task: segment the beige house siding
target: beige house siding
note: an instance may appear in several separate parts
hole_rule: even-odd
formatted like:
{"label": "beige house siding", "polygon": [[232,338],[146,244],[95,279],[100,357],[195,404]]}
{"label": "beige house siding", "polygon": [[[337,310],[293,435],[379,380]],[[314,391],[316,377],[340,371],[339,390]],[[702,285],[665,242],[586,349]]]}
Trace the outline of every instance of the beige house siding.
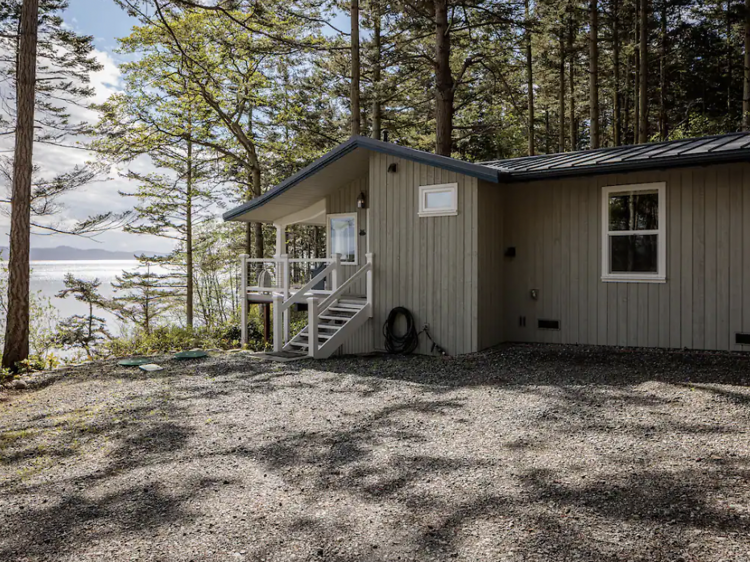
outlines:
{"label": "beige house siding", "polygon": [[478,188],[479,195],[478,226],[478,249],[480,258],[478,265],[478,298],[480,304],[478,308],[478,348],[482,349],[505,342],[505,282],[504,267],[507,260],[504,256],[506,248],[504,230],[506,207],[505,186],[494,184],[480,180]]}
{"label": "beige house siding", "polygon": [[[750,332],[750,164],[735,164],[521,183],[506,185],[504,247],[516,246],[518,256],[504,261],[504,282],[505,340],[516,341],[731,350],[747,348],[735,344],[735,332]],[[667,283],[601,282],[602,206],[602,186],[653,182],[666,181],[667,217]],[[537,329],[537,319],[560,320],[560,331]],[[482,252],[482,259],[492,260],[498,253],[490,248]],[[529,290],[538,289],[538,301],[531,300]],[[526,328],[519,327],[519,316],[526,316]]]}
{"label": "beige house siding", "polygon": [[[471,352],[479,349],[478,320],[478,257],[479,221],[478,180],[464,175],[373,152],[370,159],[370,244],[374,259],[374,293],[373,346],[380,351],[385,347],[381,329],[391,309],[402,305],[414,313],[418,331],[427,323],[435,340],[452,355]],[[458,216],[419,218],[418,213],[419,185],[458,182]],[[429,340],[422,334],[418,352],[428,354],[432,348]],[[386,172],[391,163],[398,165],[395,173]]]}

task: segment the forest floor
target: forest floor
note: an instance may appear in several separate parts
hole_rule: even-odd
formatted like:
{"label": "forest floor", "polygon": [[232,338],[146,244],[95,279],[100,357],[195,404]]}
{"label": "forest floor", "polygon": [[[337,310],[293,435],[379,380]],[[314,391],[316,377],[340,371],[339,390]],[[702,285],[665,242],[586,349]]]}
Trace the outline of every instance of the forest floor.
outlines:
{"label": "forest floor", "polygon": [[402,561],[412,560],[517,561],[707,561],[750,560],[750,356],[736,354],[668,352],[581,347],[514,345],[460,358],[395,357],[341,358],[318,362],[268,363],[237,352],[185,363],[164,360],[165,371],[146,373],[107,361],[41,375],[29,390],[5,392],[0,401],[0,560],[113,561],[135,560]]}

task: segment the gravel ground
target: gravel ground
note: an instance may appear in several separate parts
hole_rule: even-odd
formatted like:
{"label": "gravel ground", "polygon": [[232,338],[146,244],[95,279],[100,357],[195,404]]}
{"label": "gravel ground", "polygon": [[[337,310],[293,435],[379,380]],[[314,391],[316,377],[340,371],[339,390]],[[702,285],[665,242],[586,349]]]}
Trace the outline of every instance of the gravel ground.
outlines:
{"label": "gravel ground", "polygon": [[402,561],[414,560],[517,561],[750,561],[750,356],[711,353],[658,352],[580,347],[515,345],[461,358],[388,357],[342,358],[319,362],[265,363],[238,352],[187,363],[165,362],[166,370],[149,374],[103,362],[42,377],[30,390],[6,392],[0,399],[0,560],[113,561],[135,560]]}

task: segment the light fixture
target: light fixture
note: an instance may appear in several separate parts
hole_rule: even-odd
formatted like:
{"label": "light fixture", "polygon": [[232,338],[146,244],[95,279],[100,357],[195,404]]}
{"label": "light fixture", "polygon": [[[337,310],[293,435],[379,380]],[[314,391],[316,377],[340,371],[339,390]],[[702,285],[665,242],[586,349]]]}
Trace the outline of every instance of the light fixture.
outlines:
{"label": "light fixture", "polygon": [[360,192],[360,193],[357,199],[357,208],[361,209],[365,209],[366,207],[366,197],[364,193],[365,192]]}
{"label": "light fixture", "polygon": [[398,167],[397,163],[391,163],[388,167],[387,169],[388,173],[396,173],[398,169]]}

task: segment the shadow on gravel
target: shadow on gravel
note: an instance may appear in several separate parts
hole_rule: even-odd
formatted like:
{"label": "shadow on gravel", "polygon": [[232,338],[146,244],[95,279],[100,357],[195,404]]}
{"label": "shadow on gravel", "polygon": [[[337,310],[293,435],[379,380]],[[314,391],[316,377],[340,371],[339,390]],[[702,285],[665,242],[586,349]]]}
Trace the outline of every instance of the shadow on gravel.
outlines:
{"label": "shadow on gravel", "polygon": [[[37,559],[54,559],[94,541],[146,531],[154,531],[164,524],[176,521],[189,522],[194,515],[182,509],[182,504],[201,496],[219,482],[207,477],[182,484],[176,494],[174,487],[167,490],[157,484],[140,487],[128,487],[117,492],[92,499],[84,496],[82,483],[72,483],[76,490],[61,493],[60,500],[53,505],[35,506],[17,513],[4,515],[13,517],[13,527],[23,530],[6,539],[5,546],[0,547],[0,560]],[[130,552],[129,559],[136,553]]]}
{"label": "shadow on gravel", "polygon": [[[750,386],[750,354],[606,347],[602,346],[568,346],[548,344],[507,344],[476,354],[456,357],[394,356],[384,355],[360,358],[334,358],[313,364],[319,370],[342,374],[350,374],[373,379],[371,393],[383,388],[377,380],[396,380],[419,384],[440,392],[459,387],[521,385],[577,386],[582,385],[630,386],[652,381],[674,384],[706,383]],[[310,368],[310,362],[290,363],[287,368],[291,370]]]}

